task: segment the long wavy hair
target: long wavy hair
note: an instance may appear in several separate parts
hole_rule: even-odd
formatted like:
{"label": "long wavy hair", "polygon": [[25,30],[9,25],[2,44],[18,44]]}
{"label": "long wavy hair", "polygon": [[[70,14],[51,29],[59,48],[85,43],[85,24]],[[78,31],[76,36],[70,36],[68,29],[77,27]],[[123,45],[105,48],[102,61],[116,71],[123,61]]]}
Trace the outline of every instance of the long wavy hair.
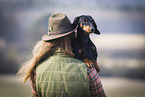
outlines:
{"label": "long wavy hair", "polygon": [[38,64],[47,58],[48,58],[53,55],[54,52],[59,48],[61,48],[63,52],[71,57],[74,57],[74,55],[72,51],[72,44],[74,40],[75,36],[75,33],[74,32],[64,37],[56,39],[46,42],[42,40],[38,41],[38,42],[34,48],[33,51],[33,57],[28,61],[24,63],[23,63],[21,68],[18,72],[18,73],[16,74],[21,75],[22,79],[23,84],[24,83],[29,79],[32,81],[33,81],[34,73],[35,68],[39,65]]}

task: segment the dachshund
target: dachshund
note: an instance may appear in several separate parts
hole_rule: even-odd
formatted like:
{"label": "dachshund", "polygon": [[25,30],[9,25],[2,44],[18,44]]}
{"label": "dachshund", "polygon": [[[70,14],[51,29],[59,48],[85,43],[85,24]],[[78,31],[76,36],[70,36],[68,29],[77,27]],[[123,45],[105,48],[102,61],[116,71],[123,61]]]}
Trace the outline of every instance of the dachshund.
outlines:
{"label": "dachshund", "polygon": [[91,40],[89,36],[92,33],[98,34],[99,35],[100,33],[97,28],[97,26],[93,18],[89,15],[83,15],[75,17],[74,22],[73,20],[73,25],[74,27],[78,26],[77,31],[77,35],[74,42],[73,47],[73,53],[74,53],[76,58],[83,61],[87,64],[88,67],[95,67],[96,71],[99,72],[100,72],[100,68],[97,62],[97,58],[98,56],[97,51],[95,46]]}

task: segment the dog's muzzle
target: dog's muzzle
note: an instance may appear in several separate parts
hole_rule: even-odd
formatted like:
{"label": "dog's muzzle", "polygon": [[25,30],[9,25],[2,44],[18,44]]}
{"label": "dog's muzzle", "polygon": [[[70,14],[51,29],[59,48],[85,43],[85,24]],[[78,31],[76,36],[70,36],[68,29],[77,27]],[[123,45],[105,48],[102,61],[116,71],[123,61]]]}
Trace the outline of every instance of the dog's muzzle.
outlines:
{"label": "dog's muzzle", "polygon": [[93,23],[88,24],[90,25],[90,29],[91,33],[94,33],[95,32],[95,28],[94,27],[92,24]]}
{"label": "dog's muzzle", "polygon": [[95,29],[93,25],[92,24],[92,23],[85,22],[87,23],[82,23],[82,26],[80,27],[84,28],[82,29],[88,33],[88,34],[96,32],[95,31]]}

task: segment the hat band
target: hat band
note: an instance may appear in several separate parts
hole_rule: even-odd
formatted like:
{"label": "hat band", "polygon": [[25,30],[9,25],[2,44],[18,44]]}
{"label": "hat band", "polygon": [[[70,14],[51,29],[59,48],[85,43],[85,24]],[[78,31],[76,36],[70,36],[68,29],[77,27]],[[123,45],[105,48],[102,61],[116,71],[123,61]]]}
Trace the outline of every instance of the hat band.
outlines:
{"label": "hat band", "polygon": [[67,33],[67,32],[73,30],[71,29],[67,29],[62,31],[56,32],[48,32],[48,34],[49,36],[54,35],[62,34]]}

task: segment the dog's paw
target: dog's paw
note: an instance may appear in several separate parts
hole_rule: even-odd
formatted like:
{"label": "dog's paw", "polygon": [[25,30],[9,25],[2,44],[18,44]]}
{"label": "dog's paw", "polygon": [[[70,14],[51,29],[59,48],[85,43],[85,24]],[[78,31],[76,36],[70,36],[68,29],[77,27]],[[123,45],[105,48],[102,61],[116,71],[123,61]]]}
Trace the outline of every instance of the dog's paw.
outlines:
{"label": "dog's paw", "polygon": [[82,60],[86,63],[89,68],[92,68],[93,67],[93,63],[90,59],[86,58]]}

